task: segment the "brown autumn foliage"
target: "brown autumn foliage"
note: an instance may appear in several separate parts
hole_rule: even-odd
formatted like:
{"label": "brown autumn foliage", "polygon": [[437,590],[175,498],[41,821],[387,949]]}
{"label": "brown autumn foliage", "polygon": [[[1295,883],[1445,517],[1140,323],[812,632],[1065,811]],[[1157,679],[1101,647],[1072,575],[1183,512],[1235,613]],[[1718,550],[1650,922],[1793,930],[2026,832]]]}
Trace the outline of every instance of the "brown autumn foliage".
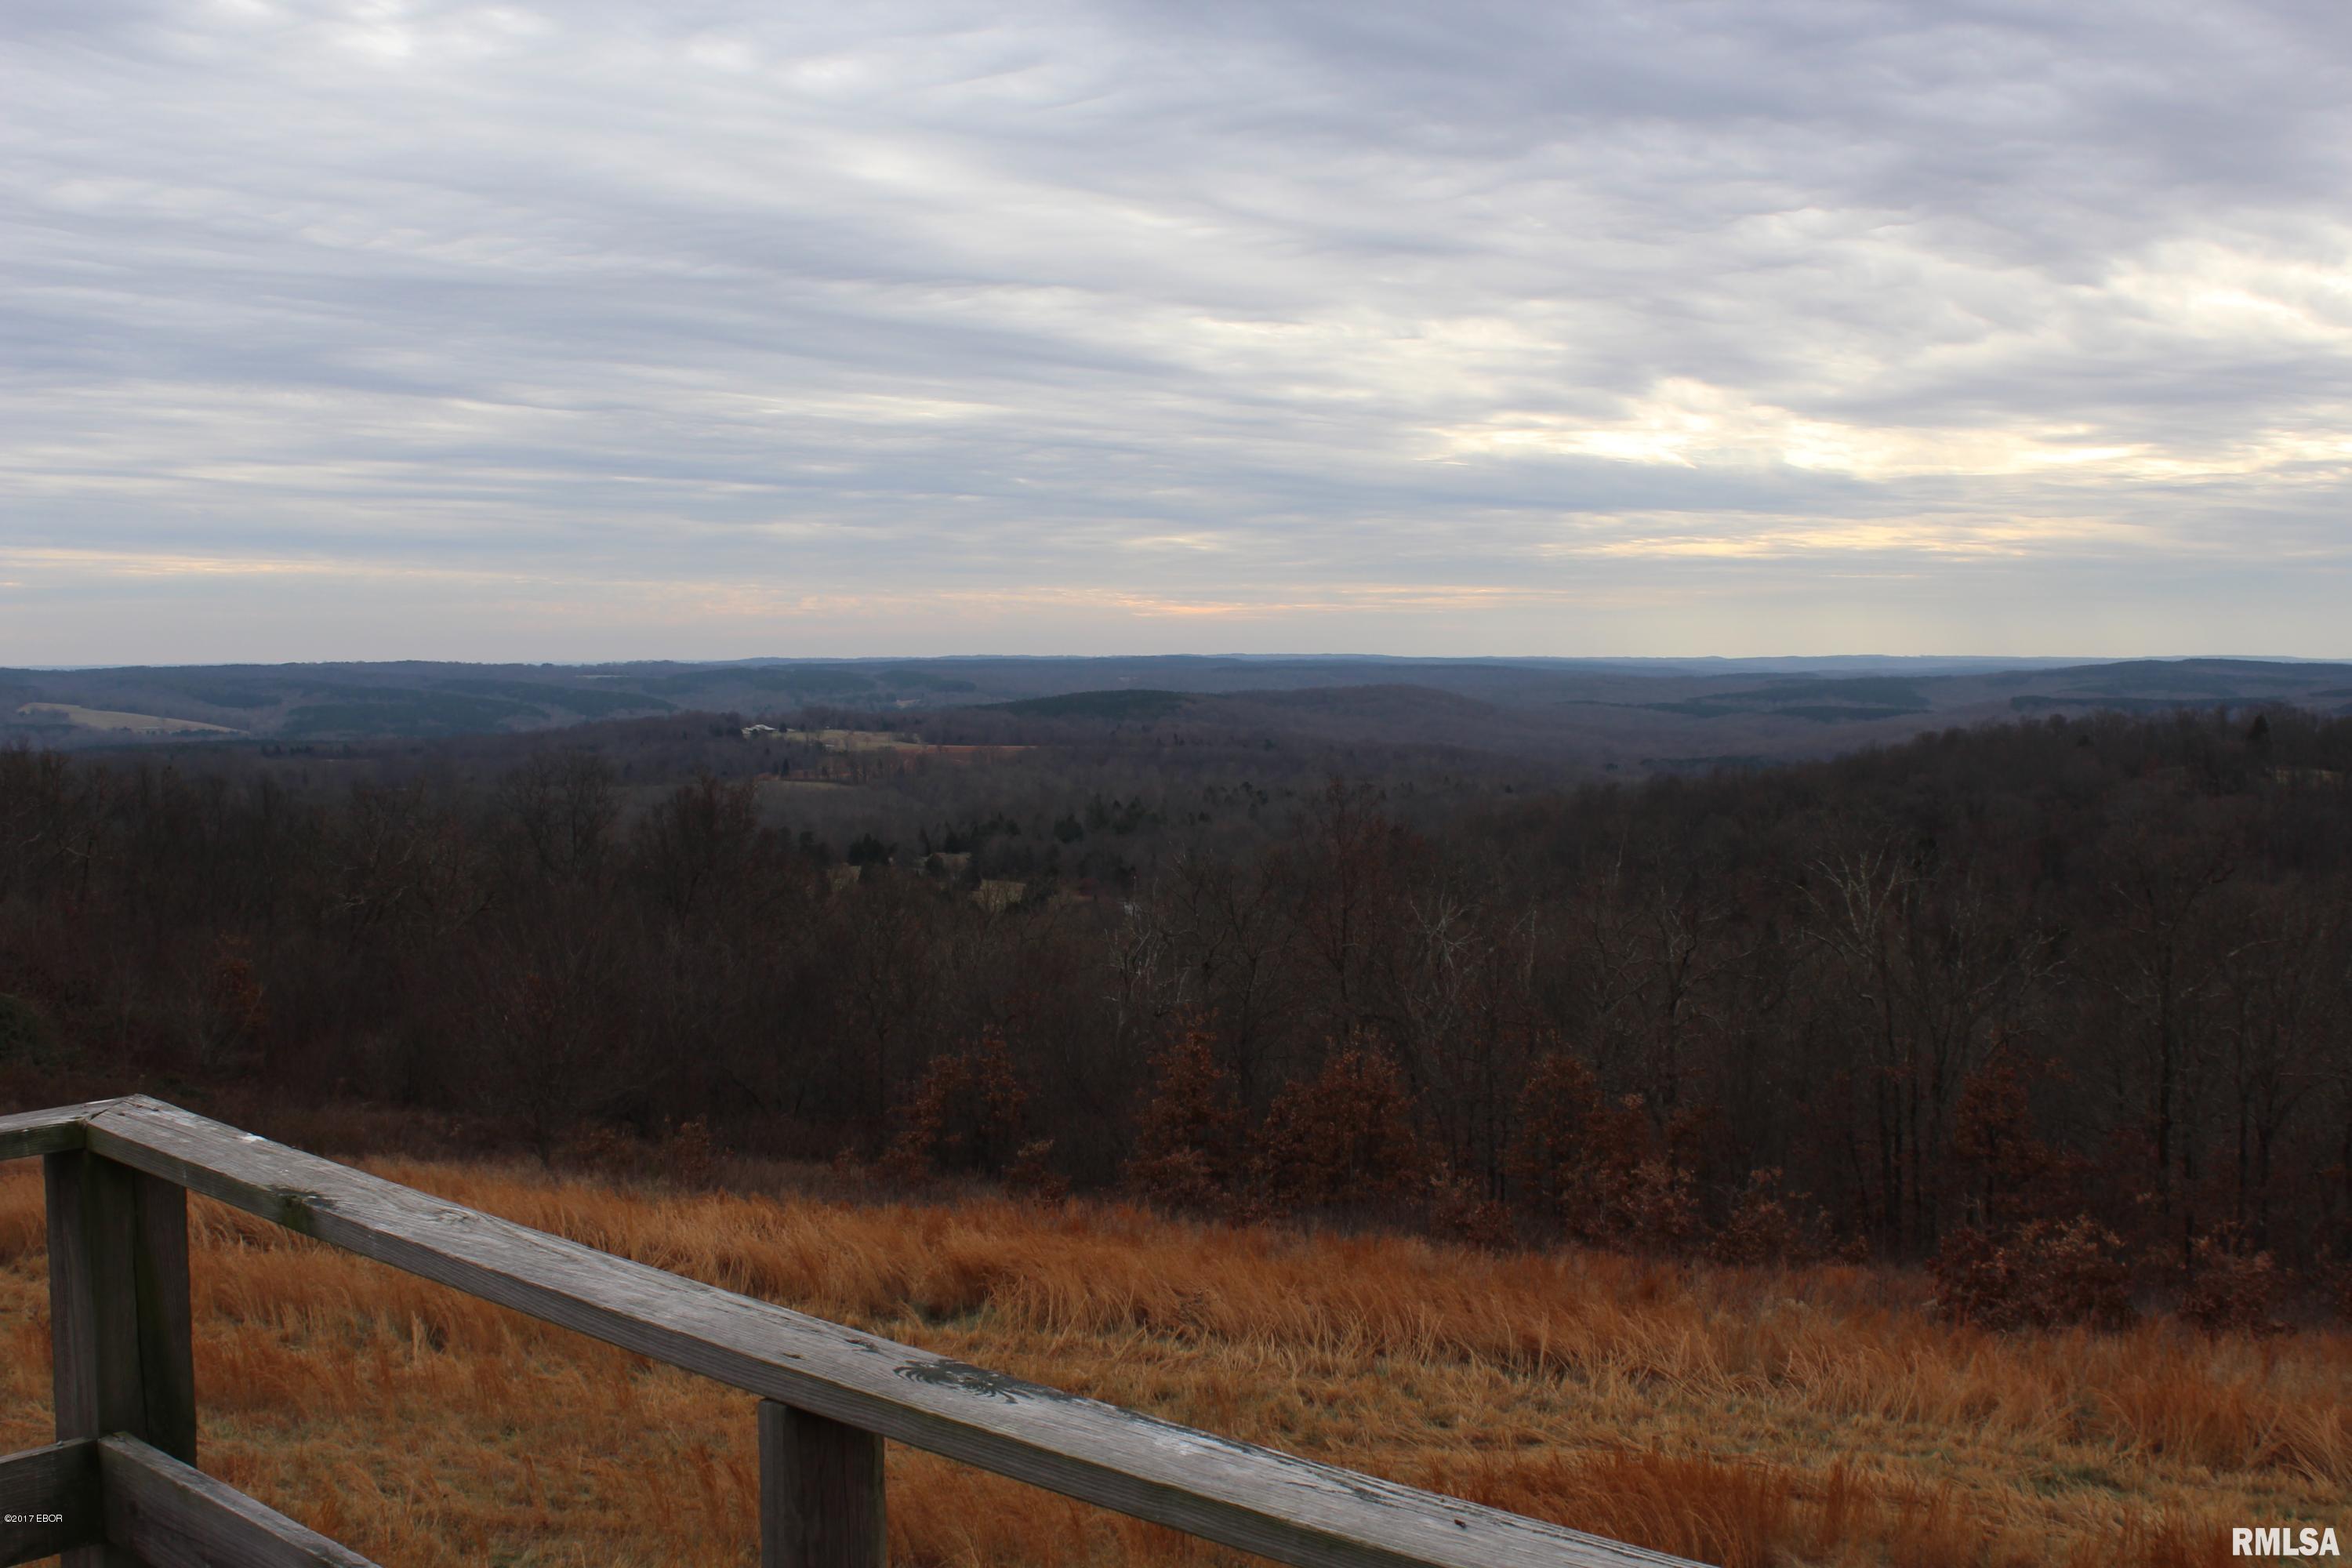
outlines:
{"label": "brown autumn foliage", "polygon": [[[2109,1335],[2025,1328],[1993,1337],[1923,1312],[1915,1277],[1832,1264],[1757,1275],[1575,1250],[1494,1254],[1408,1238],[1196,1225],[1084,1200],[1044,1208],[970,1194],[951,1203],[873,1205],[573,1178],[538,1165],[369,1161],[384,1176],[719,1285],[1152,1414],[1675,1552],[1745,1568],[2080,1568],[2114,1563],[2222,1568],[2233,1523],[2336,1517],[2352,1484],[2352,1338],[2326,1330],[2284,1339],[2189,1331],[2155,1319]],[[393,1568],[457,1568],[492,1562],[604,1568],[754,1562],[756,1450],[751,1398],[338,1251],[199,1198],[191,1205],[200,1439],[206,1468]],[[893,1443],[889,1449],[891,1560],[904,1568],[1242,1568],[1235,1556]],[[48,1434],[43,1218],[37,1170],[0,1168],[0,1452],[39,1444]],[[801,1179],[792,1173],[721,1157],[724,1186]]]}
{"label": "brown autumn foliage", "polygon": [[1041,1203],[1059,1202],[1069,1194],[1067,1183],[1052,1165],[1053,1139],[1033,1139],[1021,1145],[1004,1173],[1003,1182],[1007,1191]]}
{"label": "brown autumn foliage", "polygon": [[2028,1095],[2028,1070],[2005,1043],[1967,1079],[1957,1100],[1951,1142],[1953,1163],[1971,1223],[2004,1226],[2051,1215],[2066,1203],[2070,1164],[2035,1134]]}
{"label": "brown autumn foliage", "polygon": [[670,1181],[690,1188],[707,1187],[713,1181],[716,1166],[716,1152],[707,1123],[698,1118],[665,1130],[657,1146],[656,1158],[659,1172]]}
{"label": "brown autumn foliage", "polygon": [[1676,1250],[1699,1235],[1700,1220],[1693,1174],[1676,1159],[1675,1129],[1658,1129],[1639,1094],[1611,1100],[1601,1095],[1593,1074],[1580,1060],[1562,1053],[1549,1057],[1532,1077],[1520,1138],[1512,1150],[1510,1168],[1524,1188],[1541,1195],[1542,1212],[1559,1234],[1587,1245],[1653,1252]]}
{"label": "brown autumn foliage", "polygon": [[1603,1110],[1602,1098],[1595,1075],[1581,1060],[1561,1050],[1544,1057],[1530,1074],[1522,1097],[1517,1133],[1508,1155],[1508,1172],[1526,1201],[1549,1222],[1568,1223],[1570,1207],[1578,1197],[1579,1173],[1591,1162],[1587,1144],[1591,1124]]}
{"label": "brown autumn foliage", "polygon": [[[1022,1140],[1027,1095],[1016,1078],[1003,1035],[990,1030],[965,1049],[936,1058],[919,1080],[913,1098],[900,1111],[900,1127],[879,1167],[888,1178],[917,1184],[939,1173],[1002,1173],[1015,1157],[1025,1154],[1034,1163],[1050,1153],[1050,1139],[1042,1149]],[[1028,1174],[1033,1185],[1038,1172]]]}
{"label": "brown autumn foliage", "polygon": [[1189,1028],[1172,1037],[1153,1060],[1153,1089],[1137,1116],[1135,1152],[1123,1169],[1127,1189],[1151,1203],[1181,1211],[1205,1213],[1222,1210],[1231,1196],[1242,1153],[1243,1116],[1232,1079],[1216,1062],[1212,1038],[1199,1028]]}
{"label": "brown autumn foliage", "polygon": [[1789,1192],[1779,1168],[1755,1170],[1720,1229],[1708,1241],[1708,1254],[1717,1261],[1732,1266],[1753,1267],[1807,1263],[1818,1259],[1824,1251],[1823,1227],[1817,1209],[1809,1213],[1805,1195]]}
{"label": "brown autumn foliage", "polygon": [[1441,1163],[1429,1173],[1423,1222],[1428,1234],[1440,1239],[1490,1251],[1501,1251],[1517,1246],[1519,1238],[1510,1208],[1480,1190],[1469,1177]]}
{"label": "brown autumn foliage", "polygon": [[1972,1226],[1952,1231],[1927,1268],[1936,1284],[1937,1309],[1953,1321],[1988,1329],[2043,1328],[2080,1325],[2110,1331],[2127,1326],[2137,1315],[2131,1300],[2129,1270],[2120,1240],[2085,1215],[2066,1223],[2032,1219],[1998,1237]]}
{"label": "brown autumn foliage", "polygon": [[2286,1327],[2276,1315],[2287,1293],[2288,1283],[2269,1253],[2252,1247],[2241,1234],[2226,1228],[2198,1238],[2193,1247],[2190,1279],[2179,1307],[2180,1318],[2209,1332],[2252,1334],[2282,1332]]}
{"label": "brown autumn foliage", "polygon": [[1379,1051],[1349,1045],[1331,1052],[1319,1071],[1289,1086],[1275,1100],[1256,1134],[1252,1167],[1257,1183],[1272,1203],[1283,1208],[1377,1207],[1411,1193],[1423,1178],[1423,1151],[1414,1133],[1412,1096],[1394,1061]]}

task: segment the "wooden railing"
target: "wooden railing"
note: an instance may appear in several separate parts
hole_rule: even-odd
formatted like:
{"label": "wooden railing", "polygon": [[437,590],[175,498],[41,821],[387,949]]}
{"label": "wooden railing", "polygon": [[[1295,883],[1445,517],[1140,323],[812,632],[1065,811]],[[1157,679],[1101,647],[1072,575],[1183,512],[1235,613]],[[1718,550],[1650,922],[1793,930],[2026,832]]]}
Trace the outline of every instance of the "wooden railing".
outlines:
{"label": "wooden railing", "polygon": [[758,1395],[761,1562],[768,1568],[877,1568],[885,1563],[883,1440],[918,1447],[1176,1530],[1305,1568],[1659,1568],[1683,1560],[1204,1433],[957,1362],[560,1239],[258,1138],[142,1096],[0,1119],[0,1159],[38,1154],[45,1160],[58,1443],[0,1459],[0,1565],[62,1552],[68,1568],[364,1565],[363,1559],[197,1471],[185,1194],[193,1190],[313,1237]]}

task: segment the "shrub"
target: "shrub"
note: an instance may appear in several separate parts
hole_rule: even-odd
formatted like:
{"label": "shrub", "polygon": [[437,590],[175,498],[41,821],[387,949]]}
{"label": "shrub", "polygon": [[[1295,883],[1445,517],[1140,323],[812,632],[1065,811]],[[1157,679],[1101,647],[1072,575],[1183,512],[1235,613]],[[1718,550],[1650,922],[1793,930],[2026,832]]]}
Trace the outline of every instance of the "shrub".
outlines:
{"label": "shrub", "polygon": [[1217,1064],[1207,1035],[1193,1029],[1167,1045],[1153,1062],[1154,1089],[1138,1115],[1136,1152],[1123,1172],[1129,1189],[1147,1201],[1175,1209],[1204,1212],[1221,1207],[1230,1194],[1239,1150],[1241,1110],[1232,1081]]}
{"label": "shrub", "polygon": [[697,1119],[677,1124],[665,1124],[657,1139],[649,1141],[613,1123],[598,1122],[581,1127],[561,1141],[551,1162],[596,1173],[603,1177],[642,1180],[655,1177],[684,1188],[708,1189],[716,1184],[718,1152],[706,1121]]}
{"label": "shrub", "polygon": [[1412,1102],[1400,1072],[1386,1056],[1351,1046],[1332,1055],[1315,1077],[1291,1085],[1275,1100],[1260,1131],[1257,1169],[1272,1201],[1291,1206],[1329,1206],[1395,1199],[1417,1186],[1421,1162],[1412,1123]]}
{"label": "shrub", "polygon": [[1016,1079],[1004,1037],[992,1029],[963,1051],[937,1057],[926,1069],[911,1100],[900,1110],[900,1130],[878,1165],[883,1174],[900,1183],[917,1184],[939,1173],[993,1173],[1001,1170],[1020,1146],[1026,1095]]}
{"label": "shrub", "polygon": [[2135,1315],[2127,1294],[2128,1274],[2120,1240],[2086,1215],[2063,1224],[2038,1220],[2026,1223],[2001,1238],[1973,1226],[1950,1233],[1929,1266],[1938,1310],[1952,1320],[1994,1330],[2083,1324],[2105,1330],[2128,1326]]}
{"label": "shrub", "polygon": [[1822,1255],[1814,1226],[1801,1211],[1802,1194],[1786,1194],[1779,1167],[1755,1169],[1723,1226],[1712,1239],[1708,1249],[1717,1261],[1736,1266],[1754,1267],[1810,1261]]}
{"label": "shrub", "polygon": [[2273,1317],[2288,1281],[2267,1251],[2250,1250],[2234,1227],[2226,1227],[2196,1240],[2191,1253],[2191,1278],[2179,1309],[2181,1318],[2210,1334],[2284,1332],[2287,1327]]}
{"label": "shrub", "polygon": [[1532,1076],[1509,1167],[1515,1182],[1538,1212],[1570,1238],[1591,1246],[1614,1249],[1672,1250],[1688,1240],[1697,1228],[1697,1206],[1693,1174],[1673,1157],[1638,1094],[1606,1101],[1589,1068],[1563,1053],[1547,1059]]}
{"label": "shrub", "polygon": [[1506,1251],[1516,1245],[1517,1238],[1509,1211],[1504,1205],[1479,1193],[1475,1183],[1441,1163],[1430,1177],[1426,1203],[1426,1226],[1433,1236],[1489,1251]]}
{"label": "shrub", "polygon": [[707,1122],[698,1118],[665,1129],[656,1157],[656,1167],[665,1177],[682,1186],[699,1189],[710,1187],[715,1181],[717,1152]]}
{"label": "shrub", "polygon": [[2053,1324],[2082,1323],[2110,1331],[2128,1326],[2136,1315],[2128,1296],[2129,1274],[2119,1238],[2085,1215],[2067,1224],[2032,1221],[2018,1233],[2021,1253],[2032,1287],[2030,1296],[2037,1320]]}
{"label": "shrub", "polygon": [[1675,1252],[1690,1241],[1699,1226],[1693,1174],[1665,1159],[1644,1159],[1602,1189],[1593,1225],[1587,1228],[1585,1239],[1595,1245],[1653,1252]]}
{"label": "shrub", "polygon": [[1936,1287],[1934,1300],[1937,1312],[1953,1321],[1992,1329],[2013,1327],[2023,1321],[2017,1258],[1984,1229],[1971,1225],[1948,1233],[1928,1268]]}
{"label": "shrub", "polygon": [[1562,1052],[1546,1057],[1532,1072],[1521,1099],[1521,1114],[1507,1163],[1507,1173],[1527,1206],[1550,1222],[1562,1219],[1575,1173],[1582,1160],[1582,1144],[1590,1120],[1601,1105],[1601,1096],[1591,1071],[1580,1060]]}
{"label": "shrub", "polygon": [[1059,1203],[1069,1194],[1067,1182],[1051,1166],[1050,1156],[1055,1142],[1050,1138],[1032,1140],[1022,1144],[1005,1175],[1006,1188],[1046,1204]]}
{"label": "shrub", "polygon": [[1223,1209],[1232,1192],[1202,1150],[1187,1146],[1158,1156],[1129,1162],[1125,1175],[1130,1190],[1149,1203],[1172,1210],[1203,1214]]}
{"label": "shrub", "polygon": [[640,1174],[644,1150],[639,1141],[619,1127],[599,1121],[577,1131],[564,1141],[556,1155],[562,1163],[609,1176]]}

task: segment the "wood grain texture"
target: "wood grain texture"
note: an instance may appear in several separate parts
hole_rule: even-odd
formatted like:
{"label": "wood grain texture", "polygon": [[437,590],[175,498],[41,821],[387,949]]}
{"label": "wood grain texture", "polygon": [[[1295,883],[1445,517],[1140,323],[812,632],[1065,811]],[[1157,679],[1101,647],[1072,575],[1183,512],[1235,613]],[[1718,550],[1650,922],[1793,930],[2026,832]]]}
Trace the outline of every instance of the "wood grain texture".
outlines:
{"label": "wood grain texture", "polygon": [[0,1457],[0,1568],[89,1545],[101,1540],[99,1460],[95,1444],[80,1439]]}
{"label": "wood grain texture", "polygon": [[83,1149],[45,1155],[56,1419],[59,1440],[129,1433],[191,1463],[195,1459],[196,1415],[194,1394],[185,1191],[177,1184],[109,1160]]}
{"label": "wood grain texture", "polygon": [[100,1437],[111,1431],[141,1431],[145,1407],[139,1388],[131,1184],[135,1172],[80,1150],[49,1153],[44,1160],[56,1433],[59,1441]]}
{"label": "wood grain texture", "polygon": [[82,1147],[83,1125],[87,1116],[117,1102],[106,1100],[37,1111],[0,1116],[0,1160],[63,1152]]}
{"label": "wood grain texture", "polygon": [[197,1414],[195,1403],[185,1188],[145,1172],[132,1172],[132,1186],[136,1345],[143,1419],[136,1434],[163,1452],[191,1465],[197,1463]]}
{"label": "wood grain texture", "polygon": [[372,1562],[137,1439],[117,1436],[97,1443],[105,1536],[111,1545],[150,1568],[373,1568]]}
{"label": "wood grain texture", "polygon": [[89,1152],[141,1169],[334,1245],[793,1407],[1201,1537],[1306,1568],[1654,1568],[1685,1561],[1202,1432],[985,1370],[637,1264],[464,1208],[140,1096],[99,1111],[85,1123]]}
{"label": "wood grain texture", "polygon": [[773,1400],[762,1400],[758,1410],[761,1568],[887,1568],[883,1440],[874,1434]]}

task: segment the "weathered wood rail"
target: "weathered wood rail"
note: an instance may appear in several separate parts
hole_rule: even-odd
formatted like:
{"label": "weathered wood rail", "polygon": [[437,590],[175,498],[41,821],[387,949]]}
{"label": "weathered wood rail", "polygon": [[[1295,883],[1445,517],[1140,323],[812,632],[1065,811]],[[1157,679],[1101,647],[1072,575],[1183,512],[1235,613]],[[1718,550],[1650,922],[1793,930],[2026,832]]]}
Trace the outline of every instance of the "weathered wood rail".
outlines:
{"label": "weathered wood rail", "polygon": [[878,1568],[885,1563],[883,1440],[896,1440],[1299,1568],[1693,1568],[1684,1560],[1218,1436],[994,1373],[641,1265],[437,1199],[140,1096],[0,1119],[0,1159],[41,1154],[46,1168],[57,1444],[0,1458],[0,1565],[62,1552],[68,1568],[364,1565],[365,1560],[202,1474],[196,1463],[185,1195],[193,1190],[318,1239],[756,1394],[762,1568]]}

